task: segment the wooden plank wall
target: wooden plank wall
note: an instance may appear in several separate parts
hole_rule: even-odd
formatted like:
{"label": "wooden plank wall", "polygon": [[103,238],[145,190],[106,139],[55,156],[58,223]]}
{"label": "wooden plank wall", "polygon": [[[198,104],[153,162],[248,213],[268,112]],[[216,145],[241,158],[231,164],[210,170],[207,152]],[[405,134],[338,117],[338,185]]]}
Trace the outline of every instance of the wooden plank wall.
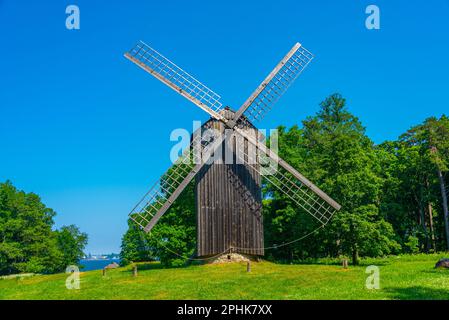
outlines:
{"label": "wooden plank wall", "polygon": [[[217,161],[213,164],[204,166],[201,171],[197,174],[195,191],[197,214],[197,250],[198,256],[203,257],[215,255],[230,249],[234,252],[260,256],[264,255],[264,250],[261,187],[261,176],[253,169],[245,165],[235,163],[235,154],[233,164],[224,164],[225,148],[223,144],[221,161]],[[211,120],[203,125],[202,130],[213,127],[224,130],[224,125],[220,122]],[[245,140],[245,149],[249,143]],[[235,137],[232,142],[235,148]]]}

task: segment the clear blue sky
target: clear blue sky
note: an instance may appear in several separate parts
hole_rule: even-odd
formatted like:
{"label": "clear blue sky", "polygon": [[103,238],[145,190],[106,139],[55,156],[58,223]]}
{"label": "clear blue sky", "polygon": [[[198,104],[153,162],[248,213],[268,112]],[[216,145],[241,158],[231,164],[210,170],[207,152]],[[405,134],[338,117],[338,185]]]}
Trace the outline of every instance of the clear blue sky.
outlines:
{"label": "clear blue sky", "polygon": [[[273,128],[280,124],[292,125],[317,112],[319,102],[331,93],[339,92],[347,98],[349,108],[366,126],[368,135],[376,142],[392,139],[429,116],[449,113],[449,0],[420,1],[284,1],[94,1],[90,0],[54,1],[32,1],[0,0],[0,182],[10,178],[18,188],[38,193],[46,204],[57,211],[56,225],[76,224],[91,237],[87,250],[93,253],[119,251],[120,239],[126,228],[127,213],[169,165],[170,133],[175,128],[191,128],[193,120],[207,120],[204,113],[123,58],[123,53],[141,39],[153,46],[221,95],[225,104],[238,107],[297,40],[317,56],[314,61],[261,124],[260,128]],[[81,11],[81,31],[65,29],[65,7],[76,3]],[[373,3],[381,9],[381,30],[365,29],[365,7]]]}

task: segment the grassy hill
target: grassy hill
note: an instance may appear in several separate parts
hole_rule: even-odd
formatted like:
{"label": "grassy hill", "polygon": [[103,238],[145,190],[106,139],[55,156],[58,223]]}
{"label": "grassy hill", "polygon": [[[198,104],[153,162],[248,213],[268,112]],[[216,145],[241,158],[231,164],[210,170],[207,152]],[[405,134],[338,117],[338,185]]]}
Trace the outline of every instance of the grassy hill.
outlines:
{"label": "grassy hill", "polygon": [[[0,299],[449,299],[449,270],[433,270],[435,262],[444,255],[433,255],[402,256],[383,259],[365,260],[361,266],[344,269],[340,266],[319,264],[309,265],[283,265],[266,262],[252,263],[251,273],[246,273],[246,264],[225,264],[193,266],[175,269],[162,269],[155,263],[139,265],[139,276],[133,278],[130,267],[109,270],[104,278],[101,271],[93,271],[81,273],[81,290],[67,290],[65,286],[66,274],[45,275],[0,280]],[[365,289],[366,267],[371,263],[380,267],[380,290]]]}

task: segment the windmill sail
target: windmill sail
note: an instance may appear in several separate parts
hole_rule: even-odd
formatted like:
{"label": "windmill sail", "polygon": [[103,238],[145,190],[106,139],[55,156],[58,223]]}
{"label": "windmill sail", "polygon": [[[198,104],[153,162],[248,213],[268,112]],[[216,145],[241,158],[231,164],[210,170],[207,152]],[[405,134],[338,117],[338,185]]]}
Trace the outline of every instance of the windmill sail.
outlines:
{"label": "windmill sail", "polygon": [[[235,114],[222,107],[220,96],[152,48],[141,41],[124,56],[128,59],[208,113],[214,119],[224,124],[223,129],[232,128],[224,134],[219,130],[205,140],[203,136],[194,134],[191,145],[156,183],[130,213],[130,218],[148,233],[187,186],[231,134],[248,141],[246,147],[236,143],[238,161],[261,175],[283,194],[324,225],[328,223],[335,212],[340,210],[341,206],[286,162],[259,141],[259,131],[254,136],[244,130],[247,121],[255,122],[263,118],[273,105],[307,66],[313,58],[312,54],[298,43],[286,55]],[[248,181],[240,176],[228,178],[235,190],[239,190],[247,207],[255,212],[260,211],[260,203],[252,200],[247,185]],[[216,230],[223,233],[221,238],[233,240],[233,228],[224,230],[221,217],[214,226],[208,225],[206,231],[210,233],[211,239],[215,239]],[[232,205],[232,198],[220,193],[217,199],[226,199],[225,203]],[[211,206],[212,213],[218,213],[216,206]],[[248,235],[246,231],[239,239],[244,239]],[[254,225],[248,224],[253,231],[257,229]],[[244,229],[241,225],[239,231]]]}
{"label": "windmill sail", "polygon": [[205,141],[201,135],[195,135],[189,147],[153,186],[143,198],[134,208],[129,215],[132,221],[149,233],[156,223],[169,208],[203,166],[211,157],[217,149],[223,143],[225,136],[218,133],[216,135],[207,137],[209,138]]}
{"label": "windmill sail", "polygon": [[267,148],[264,144],[255,140],[243,130],[235,129],[236,132],[241,135],[257,148],[257,152],[249,152],[237,145],[238,149],[236,153],[240,160],[247,165],[258,171],[267,180],[281,192],[293,201],[304,210],[324,225],[328,223],[332,217],[334,213],[340,210],[341,206],[286,162],[273,152]]}
{"label": "windmill sail", "polygon": [[181,68],[145,43],[140,40],[129,52],[125,53],[125,57],[143,69],[168,86],[208,113],[217,120],[225,120],[219,113],[222,109],[221,97]]}
{"label": "windmill sail", "polygon": [[247,119],[253,123],[261,120],[265,115],[273,106],[279,98],[302,72],[313,59],[313,54],[303,47],[301,44],[297,43],[292,48],[254,92],[245,102],[237,112],[234,121],[238,120],[243,113]]}

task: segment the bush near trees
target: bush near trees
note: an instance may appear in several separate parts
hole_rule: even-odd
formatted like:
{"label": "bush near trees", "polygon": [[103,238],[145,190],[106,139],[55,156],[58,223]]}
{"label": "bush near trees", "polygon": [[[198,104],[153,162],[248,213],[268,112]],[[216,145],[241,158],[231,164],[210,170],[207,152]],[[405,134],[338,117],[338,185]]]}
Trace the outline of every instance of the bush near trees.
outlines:
{"label": "bush near trees", "polygon": [[23,192],[16,189],[11,182],[0,183],[0,275],[20,273],[51,273],[63,271],[68,265],[77,264],[83,254],[83,250],[87,243],[87,235],[83,233],[74,225],[65,226],[58,230],[53,230],[55,212],[44,205],[36,194]]}
{"label": "bush near trees", "polygon": [[[266,251],[266,258],[275,261],[291,262],[324,257],[350,257],[356,265],[361,257],[376,257],[394,254],[426,252],[449,250],[448,184],[449,160],[449,118],[443,115],[439,118],[432,117],[409,130],[395,141],[389,141],[376,145],[366,134],[365,129],[359,119],[348,111],[345,99],[339,94],[333,94],[323,101],[317,114],[306,119],[301,126],[279,127],[279,148],[281,156],[342,205],[342,209],[325,228],[318,231],[312,236],[294,244]],[[191,185],[148,236],[131,226],[122,243],[122,254],[125,258],[129,253],[132,243],[140,243],[132,246],[132,260],[147,259],[140,251],[145,247],[142,241],[151,249],[152,259],[159,259],[166,265],[179,264],[186,262],[179,255],[187,257],[194,253],[195,239],[195,216],[193,192]],[[299,208],[266,181],[263,186],[265,243],[268,247],[292,241],[309,233],[318,227],[314,219]]]}

